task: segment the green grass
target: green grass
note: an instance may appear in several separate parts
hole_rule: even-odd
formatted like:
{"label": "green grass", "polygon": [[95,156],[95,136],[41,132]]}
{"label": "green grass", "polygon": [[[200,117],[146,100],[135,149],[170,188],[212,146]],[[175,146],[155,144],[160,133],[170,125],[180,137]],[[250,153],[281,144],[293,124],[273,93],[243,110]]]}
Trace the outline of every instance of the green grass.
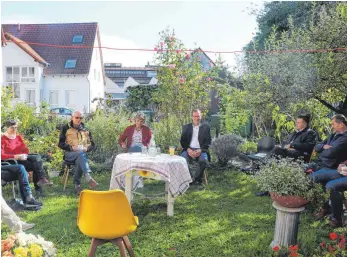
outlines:
{"label": "green grass", "polygon": [[[129,236],[133,246],[136,256],[151,257],[167,256],[194,257],[214,257],[233,256],[238,257],[271,256],[271,250],[269,246],[273,238],[275,222],[275,212],[270,197],[256,197],[253,193],[257,190],[253,180],[247,175],[233,171],[217,172],[210,171],[209,186],[191,186],[186,193],[175,200],[174,217],[167,217],[166,212],[166,205],[163,197],[148,199],[141,196],[136,196],[132,206],[134,214],[139,217],[140,225],[134,233]],[[57,256],[72,257],[86,256],[90,245],[90,239],[81,233],[76,224],[78,199],[74,195],[71,179],[66,195],[62,191],[62,186],[59,180],[54,180],[54,186],[46,190],[47,197],[43,199],[44,205],[42,210],[35,212],[20,212],[19,216],[28,222],[32,222],[37,225],[27,233],[41,234],[45,239],[53,242],[57,249]],[[306,256],[312,256],[313,251],[318,245],[331,231],[324,222],[317,222],[312,219],[310,212],[306,211],[300,216],[299,237],[300,252]],[[98,248],[97,257],[119,256],[119,250],[111,244],[107,244]],[[100,190],[108,190],[110,178],[109,171],[95,176],[96,180],[101,184]],[[164,184],[154,181],[146,181],[145,189],[157,193],[164,189]],[[2,237],[6,236],[7,227],[3,225]]]}

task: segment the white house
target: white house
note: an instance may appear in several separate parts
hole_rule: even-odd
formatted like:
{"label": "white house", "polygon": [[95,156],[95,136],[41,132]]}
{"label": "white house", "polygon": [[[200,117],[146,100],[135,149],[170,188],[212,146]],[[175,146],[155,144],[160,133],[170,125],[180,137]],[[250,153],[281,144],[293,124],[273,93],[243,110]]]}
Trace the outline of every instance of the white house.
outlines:
{"label": "white house", "polygon": [[97,23],[62,23],[58,24],[2,24],[2,61],[4,86],[12,86],[15,102],[25,102],[37,106],[43,101],[47,102],[53,107],[65,107],[86,112],[94,111],[98,102],[92,99],[104,98],[106,79],[104,72],[99,30]]}

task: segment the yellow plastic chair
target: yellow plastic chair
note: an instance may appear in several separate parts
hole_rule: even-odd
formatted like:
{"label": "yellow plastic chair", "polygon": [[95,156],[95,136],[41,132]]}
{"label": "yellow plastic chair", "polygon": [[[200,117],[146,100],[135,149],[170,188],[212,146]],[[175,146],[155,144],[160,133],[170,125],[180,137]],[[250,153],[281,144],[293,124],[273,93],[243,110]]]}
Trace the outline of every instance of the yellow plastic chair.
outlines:
{"label": "yellow plastic chair", "polygon": [[91,245],[88,255],[88,257],[94,257],[97,247],[108,242],[118,245],[122,257],[126,257],[126,248],[131,257],[135,257],[135,255],[127,235],[135,231],[138,225],[138,217],[133,214],[131,207],[123,191],[119,190],[99,191],[83,190],[80,195],[77,224],[82,233],[92,238]]}

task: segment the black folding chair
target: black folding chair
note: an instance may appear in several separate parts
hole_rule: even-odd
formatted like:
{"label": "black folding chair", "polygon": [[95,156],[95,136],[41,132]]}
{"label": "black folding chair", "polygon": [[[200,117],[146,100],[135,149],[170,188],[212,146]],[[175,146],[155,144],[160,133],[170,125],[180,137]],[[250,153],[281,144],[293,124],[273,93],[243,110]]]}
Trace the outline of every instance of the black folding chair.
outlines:
{"label": "black folding chair", "polygon": [[[16,192],[15,188],[17,183],[18,194],[20,194],[19,183],[16,181],[7,182],[2,179],[1,180],[1,186],[5,186],[9,183],[13,184],[12,185],[12,190],[13,200],[17,202],[21,200],[16,199]],[[14,159],[3,159],[5,160],[1,160],[1,166],[12,165],[16,165],[18,164],[16,160]]]}

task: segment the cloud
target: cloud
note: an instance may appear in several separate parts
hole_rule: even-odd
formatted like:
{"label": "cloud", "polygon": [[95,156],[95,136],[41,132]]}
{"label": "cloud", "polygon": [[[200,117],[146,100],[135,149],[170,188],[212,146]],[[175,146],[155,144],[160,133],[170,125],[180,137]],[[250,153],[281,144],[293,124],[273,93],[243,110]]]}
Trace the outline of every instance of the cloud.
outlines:
{"label": "cloud", "polygon": [[[115,50],[109,49],[102,49],[104,63],[122,63],[122,67],[132,67],[137,66],[144,67],[148,62],[153,63],[153,56],[154,52],[136,51]],[[101,34],[101,45],[105,47],[117,48],[138,49],[150,49],[150,48],[136,43],[131,40],[124,38],[103,34]]]}

